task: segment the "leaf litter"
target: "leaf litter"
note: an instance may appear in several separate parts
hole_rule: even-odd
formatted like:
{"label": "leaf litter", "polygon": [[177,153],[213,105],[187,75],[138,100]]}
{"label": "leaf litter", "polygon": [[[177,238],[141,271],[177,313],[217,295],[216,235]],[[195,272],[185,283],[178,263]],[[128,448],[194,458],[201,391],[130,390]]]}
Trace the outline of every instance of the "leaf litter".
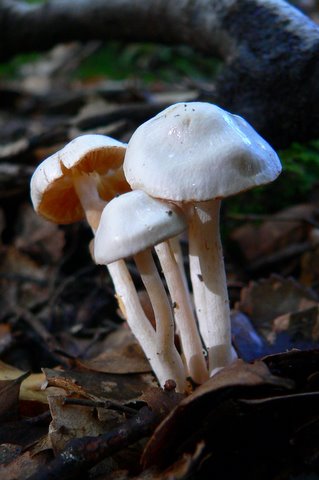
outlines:
{"label": "leaf litter", "polygon": [[0,150],[1,165],[0,226],[2,242],[0,246],[0,360],[0,477],[10,479],[86,478],[105,479],[178,479],[233,478],[279,480],[319,474],[318,439],[319,354],[318,311],[319,302],[318,211],[318,190],[307,203],[303,200],[263,219],[241,218],[241,226],[231,229],[231,242],[241,254],[241,261],[225,248],[231,297],[233,342],[241,360],[220,372],[199,388],[191,384],[187,397],[159,389],[146,359],[120,317],[110,280],[104,269],[93,265],[89,251],[90,231],[83,223],[59,228],[34,215],[28,199],[28,181],[36,165],[76,135],[90,131],[112,135],[126,142],[137,125],[164,107],[165,98],[169,95],[169,103],[192,99],[197,92],[184,85],[169,87],[157,84],[157,91],[146,92],[134,84],[100,82],[67,86],[62,75],[52,92],[50,78],[41,79],[41,91],[36,89],[27,74],[24,86],[1,85],[9,104],[9,114],[0,107],[2,130]]}

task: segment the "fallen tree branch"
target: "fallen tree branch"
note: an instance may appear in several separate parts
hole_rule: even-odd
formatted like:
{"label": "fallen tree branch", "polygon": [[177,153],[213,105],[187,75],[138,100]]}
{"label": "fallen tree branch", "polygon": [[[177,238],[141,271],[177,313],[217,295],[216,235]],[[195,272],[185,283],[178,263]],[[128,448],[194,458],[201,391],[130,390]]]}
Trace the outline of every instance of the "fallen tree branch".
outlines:
{"label": "fallen tree branch", "polygon": [[141,439],[151,435],[157,426],[181,400],[184,396],[176,393],[168,383],[167,389],[163,390],[157,388],[151,389],[143,395],[143,400],[149,405],[142,408],[133,416],[111,431],[97,437],[88,437],[76,438],[70,441],[63,450],[56,456],[54,460],[27,479],[30,480],[69,480],[75,478],[83,477],[88,470],[107,457],[123,449]]}
{"label": "fallen tree branch", "polygon": [[50,463],[39,471],[32,475],[28,480],[67,480],[75,478],[82,475],[104,458],[151,434],[160,421],[162,416],[147,407],[143,407],[134,417],[128,420],[122,425],[114,430],[98,437],[87,437],[77,438],[69,442],[65,449]]}
{"label": "fallen tree branch", "polygon": [[143,42],[148,41],[173,45],[184,44],[208,55],[221,57],[225,65],[216,83],[216,95],[208,100],[216,101],[225,108],[242,115],[261,133],[276,146],[285,146],[293,140],[300,141],[317,137],[319,129],[319,116],[314,106],[319,104],[319,86],[317,80],[319,72],[319,28],[306,16],[283,0],[179,0],[172,2],[161,0],[137,1],[119,0],[49,0],[43,4],[31,5],[18,0],[0,0],[0,60],[6,60],[18,53],[47,49],[58,43],[76,40],[85,41],[95,39]]}

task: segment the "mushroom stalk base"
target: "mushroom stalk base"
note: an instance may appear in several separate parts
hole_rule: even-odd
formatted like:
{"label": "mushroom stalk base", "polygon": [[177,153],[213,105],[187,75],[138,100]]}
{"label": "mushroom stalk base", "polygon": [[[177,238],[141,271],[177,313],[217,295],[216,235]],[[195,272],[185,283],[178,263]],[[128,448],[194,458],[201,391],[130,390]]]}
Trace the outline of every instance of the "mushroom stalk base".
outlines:
{"label": "mushroom stalk base", "polygon": [[197,316],[202,337],[208,352],[209,372],[213,373],[215,369],[226,366],[232,361],[230,312],[225,270],[221,244],[219,226],[220,200],[212,200],[210,201],[196,203],[190,219],[189,234],[189,246],[190,270]]}
{"label": "mushroom stalk base", "polygon": [[175,380],[178,391],[183,391],[185,388],[186,377],[182,360],[174,344],[174,319],[171,307],[165,290],[158,272],[150,249],[147,249],[134,255],[134,259],[151,302],[155,317],[156,323],[156,344],[158,357],[161,358],[167,369],[166,380],[171,379]]}
{"label": "mushroom stalk base", "polygon": [[155,247],[155,249],[160,261],[174,307],[174,314],[176,323],[180,337],[183,352],[187,369],[189,375],[196,383],[200,384],[207,380],[208,374],[202,346],[197,327],[196,320],[193,313],[192,307],[189,301],[189,296],[184,284],[180,268],[176,261],[171,247],[170,242],[162,242]]}
{"label": "mushroom stalk base", "polygon": [[[185,392],[185,376],[181,374],[179,369],[176,370],[175,364],[169,362],[170,359],[157,350],[156,345],[156,333],[150,322],[146,316],[141,306],[135,286],[123,259],[107,265],[114,284],[119,305],[123,313],[132,332],[141,346],[150,363],[153,370],[158,379],[161,386],[165,385],[166,380],[171,379],[175,380],[177,387],[177,391]],[[175,355],[179,356],[177,350]]]}

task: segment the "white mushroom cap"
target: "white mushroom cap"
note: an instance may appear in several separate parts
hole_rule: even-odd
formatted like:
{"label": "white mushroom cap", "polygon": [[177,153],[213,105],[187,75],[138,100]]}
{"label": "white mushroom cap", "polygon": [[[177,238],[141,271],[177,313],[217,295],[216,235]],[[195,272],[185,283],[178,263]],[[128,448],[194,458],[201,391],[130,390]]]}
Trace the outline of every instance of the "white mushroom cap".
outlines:
{"label": "white mushroom cap", "polygon": [[[65,147],[42,162],[35,171],[31,179],[31,199],[35,210],[41,215],[54,222],[63,224],[75,222],[83,218],[84,214],[82,207],[74,186],[73,179],[75,175],[88,174],[97,174],[99,178],[97,183],[99,192],[103,200],[108,200],[117,194],[130,189],[123,176],[122,165],[126,148],[126,144],[104,135],[90,134],[80,136],[68,143]],[[111,195],[107,190],[111,189]]]}
{"label": "white mushroom cap", "polygon": [[107,204],[103,211],[96,234],[94,244],[94,257],[97,264],[108,264],[113,262],[136,254],[169,238],[176,236],[186,229],[186,221],[181,211],[175,206],[152,198],[142,191],[136,190],[127,193],[115,198]]}
{"label": "white mushroom cap", "polygon": [[191,102],[189,103],[178,103],[169,107],[139,127],[134,133],[129,142],[124,162],[124,172],[128,182],[133,189],[140,189],[155,197],[177,201],[202,201],[229,196],[273,180],[281,173],[281,166],[278,156],[270,146],[243,118],[231,114],[212,104],[201,102]]}

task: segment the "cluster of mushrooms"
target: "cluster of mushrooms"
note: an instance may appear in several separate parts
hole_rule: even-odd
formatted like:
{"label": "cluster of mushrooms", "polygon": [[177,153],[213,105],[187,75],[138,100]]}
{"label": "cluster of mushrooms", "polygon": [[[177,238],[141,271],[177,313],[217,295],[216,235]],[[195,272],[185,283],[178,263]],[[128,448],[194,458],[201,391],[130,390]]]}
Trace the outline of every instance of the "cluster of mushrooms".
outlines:
{"label": "cluster of mushrooms", "polygon": [[[119,305],[133,333],[144,351],[162,387],[170,379],[175,381],[177,391],[185,391],[188,376],[199,385],[221,368],[233,361],[236,356],[231,344],[230,310],[219,229],[219,215],[221,199],[272,181],[280,174],[281,166],[278,156],[270,146],[243,118],[229,113],[215,105],[203,102],[175,103],[138,127],[127,145],[107,136],[92,134],[77,137],[62,149],[42,162],[33,174],[31,181],[31,197],[35,211],[54,223],[67,224],[86,218],[94,234],[94,245],[92,255],[96,263],[106,265],[112,278]],[[133,257],[152,305],[156,324],[154,327],[143,309],[125,260]],[[189,253],[189,272],[194,296],[190,295],[180,244],[180,234],[188,233]],[[176,334],[181,344],[178,350],[174,340]]]}

